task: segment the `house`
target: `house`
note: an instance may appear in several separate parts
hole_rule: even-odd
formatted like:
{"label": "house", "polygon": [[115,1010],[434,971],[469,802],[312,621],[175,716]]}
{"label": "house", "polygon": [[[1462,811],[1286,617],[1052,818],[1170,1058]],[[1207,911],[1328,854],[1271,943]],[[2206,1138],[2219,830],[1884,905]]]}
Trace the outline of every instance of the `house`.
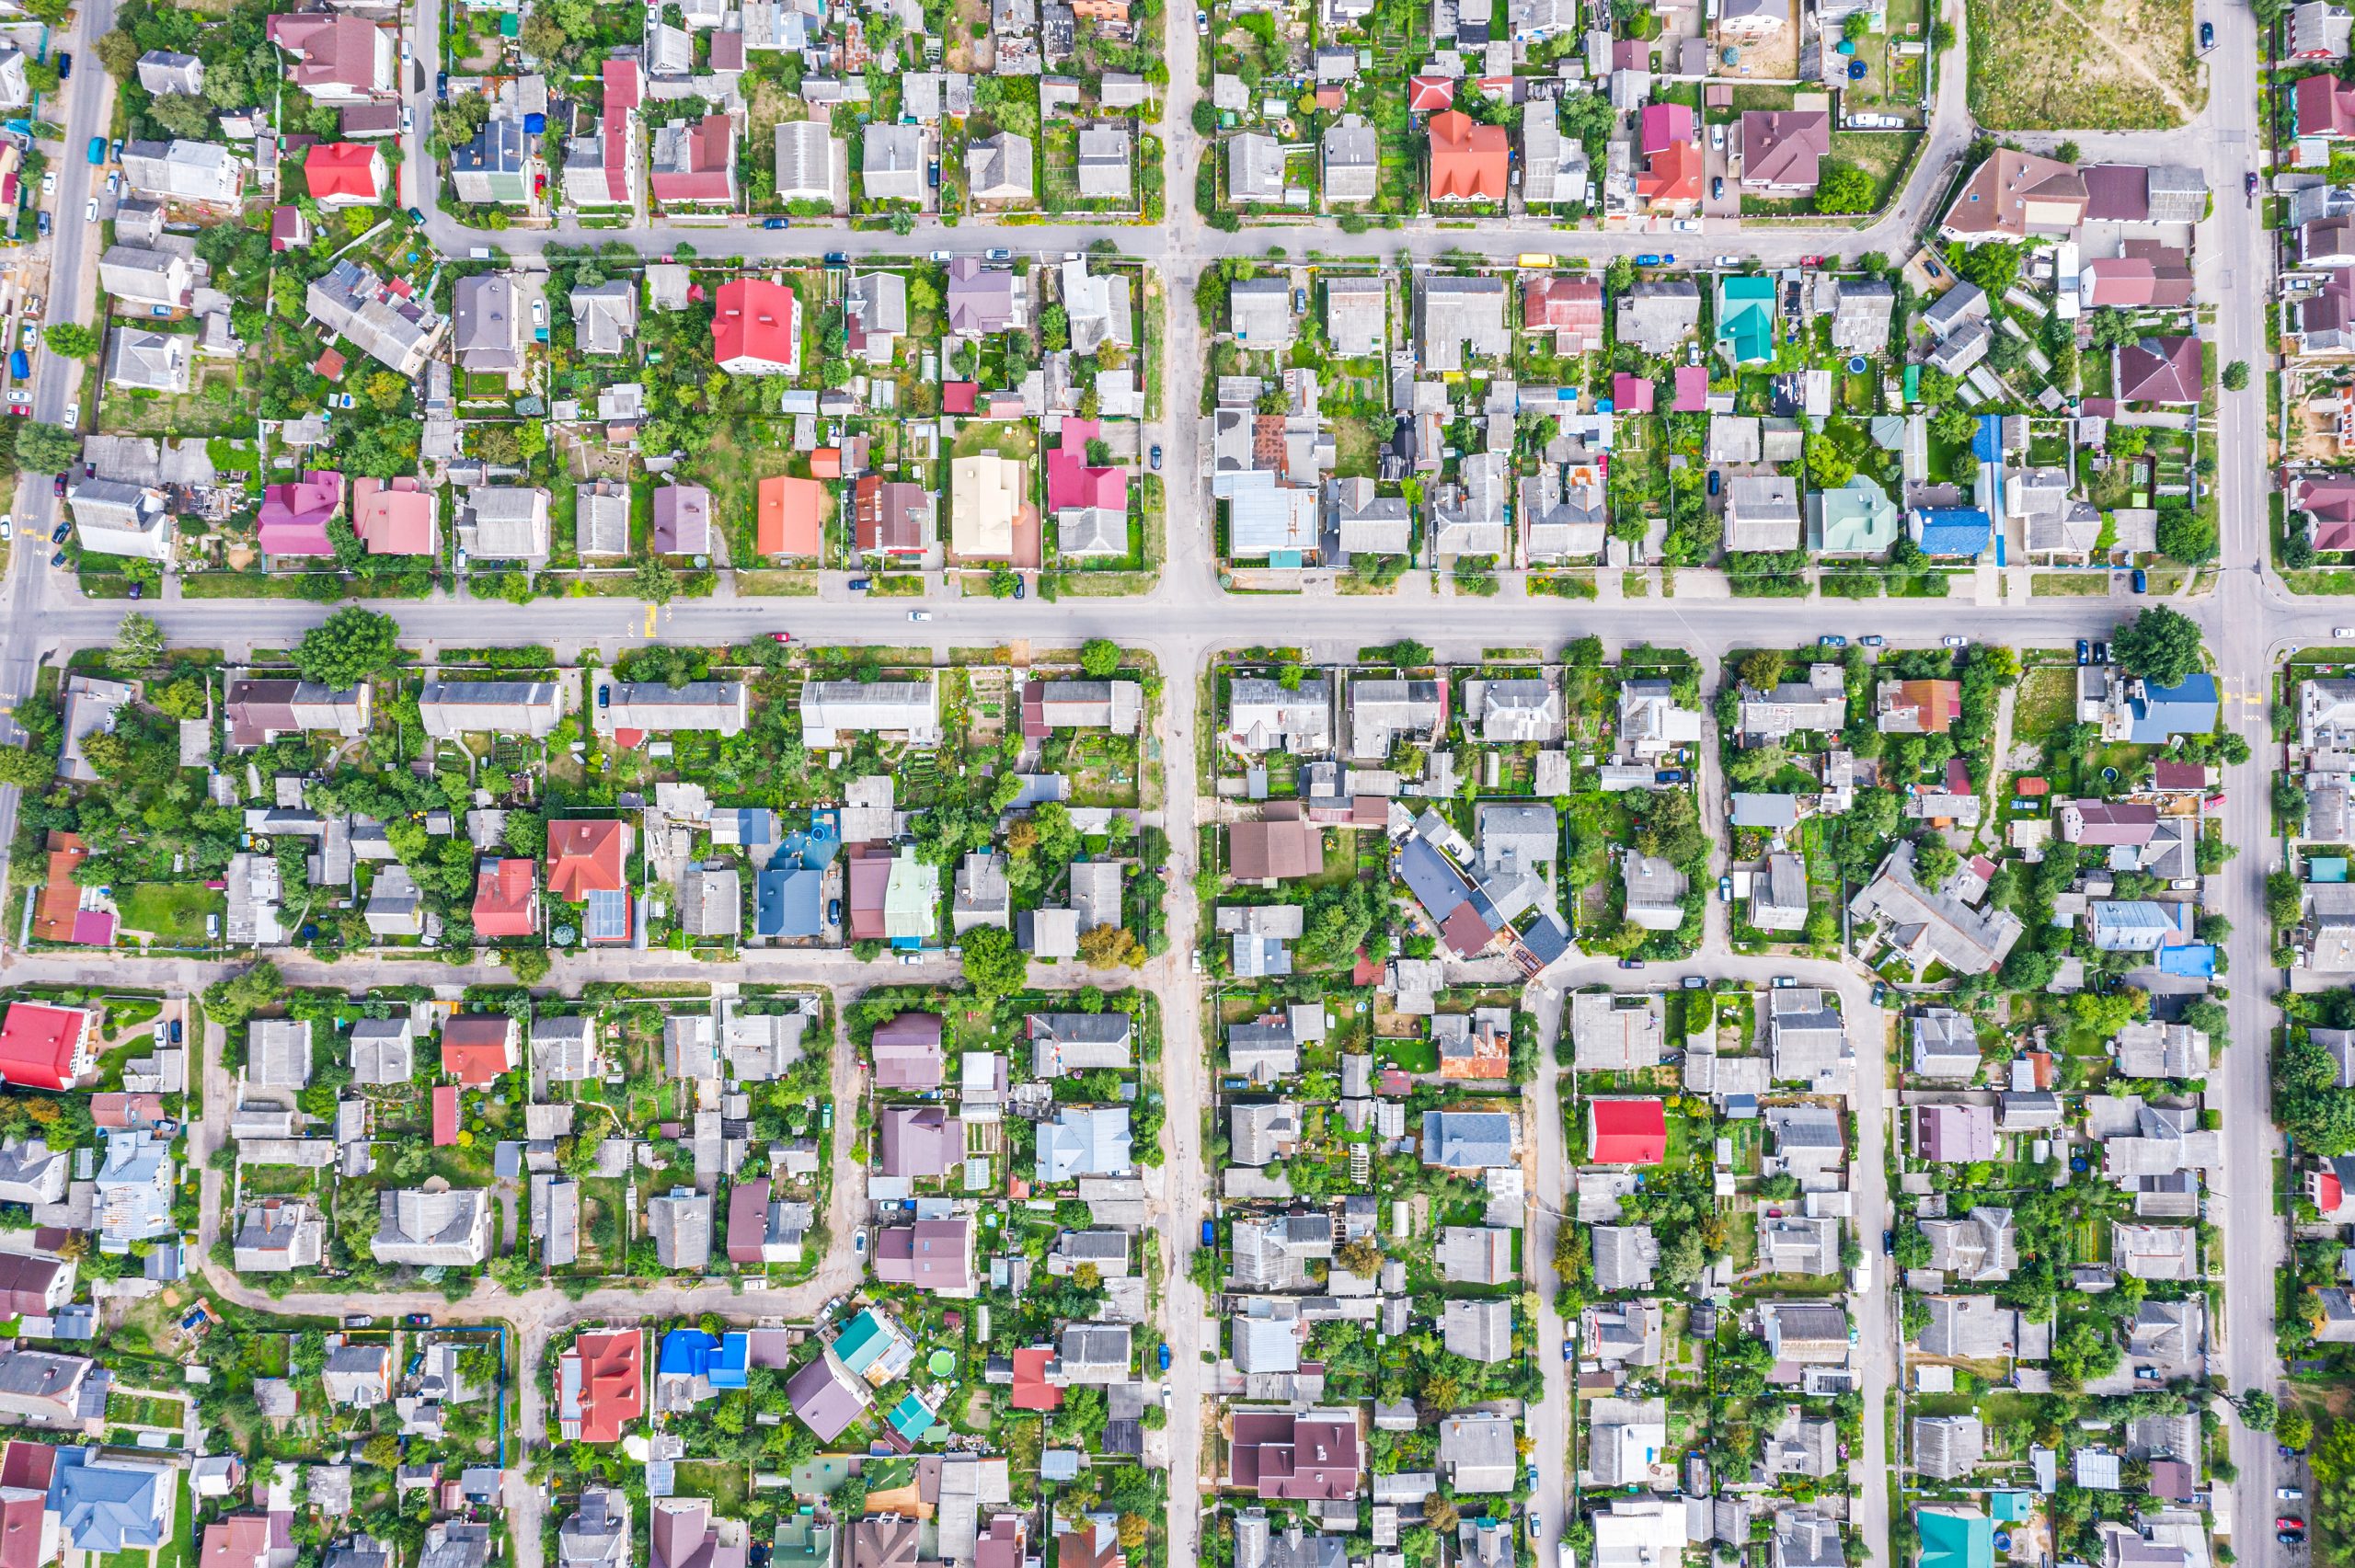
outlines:
{"label": "house", "polygon": [[545,562],[553,545],[547,492],[544,488],[487,484],[469,486],[457,516],[460,545],[478,559],[520,561],[534,567]]}
{"label": "house", "polygon": [[[591,1485],[582,1491],[575,1509],[560,1525],[557,1539],[557,1568],[626,1568],[631,1553],[631,1531],[626,1497],[609,1488]],[[828,1560],[814,1568],[832,1568],[831,1553]]]}
{"label": "house", "polygon": [[1473,1172],[1511,1164],[1518,1146],[1518,1127],[1514,1116],[1501,1112],[1453,1110],[1436,1110],[1424,1113],[1421,1125],[1421,1162],[1460,1172]]}
{"label": "house", "polygon": [[1580,991],[1572,996],[1570,1024],[1576,1071],[1637,1071],[1658,1066],[1665,1013],[1663,1000],[1657,995],[1624,999],[1607,991]]}
{"label": "house", "polygon": [[1031,202],[1036,197],[1033,145],[1029,139],[1005,131],[970,142],[966,155],[969,196],[972,200],[1016,204]]}
{"label": "house", "polygon": [[1278,881],[1322,875],[1324,860],[1323,830],[1306,818],[1295,801],[1266,806],[1259,819],[1234,822],[1227,830],[1228,876],[1236,882],[1271,885]]}
{"label": "house", "polygon": [[418,705],[424,733],[436,739],[453,739],[470,734],[507,735],[535,740],[546,740],[564,716],[564,684],[553,681],[448,682],[428,679],[420,692]]}
{"label": "house", "polygon": [[316,143],[309,148],[304,163],[305,178],[311,197],[320,208],[331,210],[348,206],[373,205],[385,199],[388,166],[381,150],[366,143]]}
{"label": "house", "polygon": [[2199,338],[2188,335],[2164,335],[2146,338],[2113,351],[2113,383],[2119,403],[2146,403],[2167,406],[2197,406],[2200,401],[2203,383],[2202,349]]}
{"label": "house", "polygon": [[805,1364],[787,1380],[786,1394],[795,1415],[823,1442],[832,1442],[873,1402],[866,1381],[852,1371],[831,1346]]}
{"label": "house", "polygon": [[1801,518],[1797,480],[1776,475],[1744,475],[1732,476],[1725,486],[1724,533],[1725,548],[1730,552],[1790,552],[1799,547]]}
{"label": "house", "polygon": [[1503,202],[1507,193],[1511,155],[1511,135],[1501,127],[1476,123],[1465,112],[1453,109],[1433,116],[1428,123],[1429,198],[1432,202],[1453,201]]}
{"label": "house", "polygon": [[862,131],[862,188],[869,202],[898,200],[920,203],[924,199],[925,170],[923,131],[918,125],[869,121]]}
{"label": "house", "polygon": [[330,10],[272,15],[266,19],[265,37],[296,62],[288,75],[292,83],[318,103],[347,103],[391,96],[398,90],[396,65],[396,33],[366,17]]}
{"label": "house", "polygon": [[513,279],[504,272],[461,277],[455,284],[453,313],[454,344],[460,367],[470,372],[511,372],[522,368],[523,326]]}
{"label": "house", "polygon": [[423,486],[417,478],[403,476],[386,480],[360,476],[351,481],[352,528],[355,535],[370,555],[433,555],[439,553],[438,492]]}
{"label": "house", "polygon": [[887,1284],[908,1284],[936,1295],[958,1296],[969,1294],[975,1285],[972,1267],[973,1229],[969,1218],[961,1216],[949,1219],[916,1220],[909,1224],[884,1228],[878,1233],[875,1256],[876,1278]]}
{"label": "house", "polygon": [[159,250],[119,242],[106,247],[99,260],[99,279],[102,289],[120,302],[148,307],[163,306],[168,312],[187,309],[192,303],[197,270],[192,258],[178,250]]}
{"label": "house", "polygon": [[1419,315],[1419,335],[1422,368],[1432,372],[1450,373],[1465,369],[1466,352],[1477,359],[1500,359],[1511,351],[1511,338],[1505,323],[1507,287],[1502,278],[1430,274],[1421,280],[1416,294]]}
{"label": "house", "polygon": [[195,55],[152,49],[142,54],[136,62],[136,70],[141,86],[152,96],[175,94],[199,97],[203,94],[205,71],[202,62]]}
{"label": "house", "polygon": [[647,1200],[647,1228],[654,1242],[658,1263],[662,1268],[698,1272],[706,1267],[710,1260],[714,1217],[712,1196],[686,1188],[677,1188]]}
{"label": "house", "polygon": [[109,384],[132,389],[183,394],[190,389],[191,371],[190,338],[183,334],[161,334],[126,326],[116,326],[109,337],[105,376]]}
{"label": "house", "polygon": [[[657,128],[651,139],[648,183],[653,200],[667,205],[733,203],[737,199],[736,177],[735,121],[729,115],[714,113],[695,123],[677,119]],[[734,284],[722,284],[722,292]]]}
{"label": "house", "polygon": [[[2286,57],[2296,62],[2335,63],[2349,57],[2350,17],[2326,0],[2303,0],[2289,9]],[[144,81],[144,59],[141,67]]]}
{"label": "house", "polygon": [[1232,1414],[1228,1455],[1230,1485],[1269,1500],[1351,1502],[1360,1494],[1362,1457],[1354,1410],[1292,1410],[1237,1407]]}
{"label": "house", "polygon": [[634,205],[638,198],[639,142],[635,113],[642,98],[638,60],[610,56],[600,63],[603,94],[600,120],[589,132],[571,136],[566,143],[562,171],[564,198],[573,205],[590,209]]}
{"label": "house", "polygon": [[[531,198],[528,180],[532,161],[530,140],[522,116],[497,107],[471,142],[451,147],[449,158],[450,176],[460,200],[471,204],[523,203]],[[400,121],[396,112],[392,128],[397,131]]]}
{"label": "house", "polygon": [[2004,1281],[2018,1265],[2016,1230],[2011,1209],[1980,1206],[1961,1219],[1919,1219],[1917,1227],[1931,1244],[1929,1266],[1965,1284],[1985,1284]]}
{"label": "house", "polygon": [[1912,1070],[1919,1077],[1965,1083],[1977,1075],[1982,1059],[1974,1027],[1967,1016],[1952,1009],[1933,1006],[1911,1017]]}
{"label": "house", "polygon": [[1556,354],[1566,356],[1599,348],[1603,340],[1603,289],[1600,281],[1550,274],[1524,279],[1522,284],[1523,330],[1553,335]]}
{"label": "house", "polygon": [[1442,1228],[1433,1253],[1442,1278],[1450,1284],[1491,1286],[1505,1283],[1515,1277],[1512,1246],[1513,1231],[1501,1226],[1450,1226]]}
{"label": "house", "polygon": [[490,1206],[486,1189],[458,1189],[432,1192],[417,1189],[396,1189],[380,1193],[380,1226],[371,1240],[371,1252],[378,1262],[419,1266],[469,1266],[481,1264],[488,1254]]}
{"label": "house", "polygon": [[1587,1100],[1586,1162],[1598,1165],[1658,1165],[1666,1156],[1665,1104],[1658,1099],[1595,1097]]}
{"label": "house", "polygon": [[1380,275],[1339,274],[1327,271],[1323,275],[1327,335],[1336,355],[1345,359],[1360,359],[1380,356],[1386,343],[1387,291],[1384,280]]}
{"label": "house", "polygon": [[1080,200],[1127,203],[1133,195],[1133,150],[1129,120],[1108,120],[1083,125],[1076,137],[1075,179]]}
{"label": "house", "polygon": [[736,278],[721,284],[716,293],[713,323],[713,360],[719,369],[736,374],[795,376],[800,372],[800,317],[797,296],[789,286],[759,279]]}
{"label": "house", "polygon": [[[1744,194],[1775,200],[1788,200],[1814,195],[1820,161],[1830,154],[1830,117],[1824,109],[1746,110],[1740,120],[1740,142],[1742,161],[1741,186]],[[1886,316],[1883,332],[1875,349],[1886,344]]]}
{"label": "house", "polygon": [[912,744],[927,746],[936,743],[939,725],[937,689],[929,680],[890,681],[810,681],[804,684],[798,705],[802,741],[815,750],[834,748],[842,732],[904,735]]}
{"label": "house", "polygon": [[1776,850],[1768,855],[1760,870],[1752,875],[1749,911],[1750,923],[1760,931],[1773,933],[1796,933],[1805,929],[1809,907],[1807,873],[1804,863],[1795,854]]}
{"label": "house", "polygon": [[[55,1520],[56,1534],[67,1551],[97,1558],[121,1552],[146,1552],[167,1544],[180,1467],[171,1454],[104,1448],[95,1444],[52,1448],[45,1514]],[[17,1351],[0,1360],[0,1408],[41,1426],[71,1425],[59,1417],[74,1410],[84,1390],[95,1393],[102,1412],[108,1378],[88,1360]],[[80,1368],[70,1377],[61,1375],[57,1363],[68,1363]],[[46,1539],[51,1532],[47,1516],[39,1533]],[[11,1443],[11,1471],[18,1444]]]}
{"label": "house", "polygon": [[1557,111],[1541,103],[1525,109],[1522,123],[1522,195],[1525,204],[1540,208],[1566,203],[1584,203],[1590,200],[1591,166],[1582,140],[1564,135]]}
{"label": "house", "polygon": [[1924,1104],[1911,1106],[1915,1150],[1922,1158],[1933,1163],[1961,1164],[1995,1158],[1995,1118],[1993,1106],[1975,1104]]}
{"label": "house", "polygon": [[575,286],[568,294],[568,303],[574,324],[576,347],[584,354],[607,358],[625,354],[638,329],[638,312],[637,290],[627,281],[611,280],[592,286]]}
{"label": "house", "polygon": [[1844,353],[1879,354],[1888,349],[1895,302],[1894,287],[1885,280],[1839,278],[1830,280],[1833,349]]}
{"label": "house", "polygon": [[1900,525],[1900,510],[1878,482],[1862,474],[1852,475],[1844,485],[1818,493],[1820,553],[1828,555],[1860,557],[1882,555],[1895,542]]}
{"label": "house", "polygon": [[1499,1413],[1446,1415],[1439,1422],[1437,1463],[1453,1493],[1459,1495],[1510,1493],[1518,1485],[1520,1467],[1515,1443],[1514,1419]]}
{"label": "house", "polygon": [[2060,160],[1998,147],[1975,169],[1957,193],[1941,223],[1939,237],[1969,245],[1990,242],[2023,243],[2032,235],[2066,234],[2084,221],[2089,200],[2085,179],[2075,167]]}
{"label": "house", "polygon": [[1372,201],[1378,196],[1379,139],[1374,128],[1361,115],[1344,114],[1327,129],[1321,142],[1322,187],[1327,203]]}
{"label": "house", "polygon": [[223,146],[212,143],[175,140],[168,143],[133,140],[125,143],[119,157],[124,189],[175,204],[218,209],[235,206],[242,200],[247,162]]}
{"label": "house", "polygon": [[777,122],[774,137],[774,192],[776,200],[787,202],[812,201],[838,207],[847,189],[845,141],[832,135],[829,121],[820,119]]}
{"label": "house", "polygon": [[1019,460],[984,452],[956,458],[950,464],[950,502],[951,550],[960,559],[1010,559],[1015,550],[1017,522],[1026,510],[1028,489],[1027,465]]}
{"label": "house", "polygon": [[1286,203],[1295,192],[1285,184],[1285,159],[1282,145],[1272,137],[1254,132],[1245,132],[1228,138],[1224,143],[1228,197],[1234,202],[1249,205]]}
{"label": "house", "polygon": [[1620,340],[1633,343],[1648,355],[1672,354],[1697,326],[1701,303],[1697,287],[1690,281],[1642,282],[1618,299],[1615,330]]}
{"label": "house", "polygon": [[1630,922],[1648,931],[1676,931],[1685,919],[1683,901],[1689,893],[1689,881],[1671,861],[1628,849],[1620,856],[1626,916]]}
{"label": "house", "polygon": [[1972,1473],[1985,1457],[1984,1426],[1976,1415],[1915,1416],[1911,1424],[1915,1470],[1922,1475],[1939,1481],[1955,1481]]}
{"label": "house", "polygon": [[17,1087],[60,1091],[78,1086],[95,1071],[97,1062],[91,1013],[87,1009],[19,1001],[7,1003],[5,1018],[0,1018],[0,1080]]}

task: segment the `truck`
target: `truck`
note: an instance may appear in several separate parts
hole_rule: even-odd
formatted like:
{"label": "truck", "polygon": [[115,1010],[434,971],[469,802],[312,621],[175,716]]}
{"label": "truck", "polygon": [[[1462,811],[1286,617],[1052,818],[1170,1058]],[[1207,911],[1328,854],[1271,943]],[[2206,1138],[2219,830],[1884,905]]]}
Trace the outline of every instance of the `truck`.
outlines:
{"label": "truck", "polygon": [[101,166],[107,161],[108,142],[105,136],[92,136],[88,143],[86,153],[87,163],[93,167]]}

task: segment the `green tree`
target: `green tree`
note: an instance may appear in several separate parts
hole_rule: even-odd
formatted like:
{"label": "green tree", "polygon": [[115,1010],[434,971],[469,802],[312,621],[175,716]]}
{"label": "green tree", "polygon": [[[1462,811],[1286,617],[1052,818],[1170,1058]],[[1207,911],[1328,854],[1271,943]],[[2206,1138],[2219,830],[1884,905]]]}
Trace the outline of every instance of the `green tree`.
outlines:
{"label": "green tree", "polygon": [[2125,312],[2106,306],[2094,312],[2090,319],[2089,330],[2092,346],[2097,350],[2105,352],[2130,346],[2140,339],[2141,330]]}
{"label": "green tree", "polygon": [[2160,550],[2173,559],[2188,565],[2199,565],[2215,559],[2219,552],[2218,526],[2214,521],[2203,516],[2188,504],[2166,505],[2160,509],[2156,523],[2156,542]]}
{"label": "green tree", "polygon": [[157,96],[149,104],[147,113],[155,125],[175,138],[195,139],[210,136],[213,126],[213,109],[206,98],[175,93]]}
{"label": "green tree", "polygon": [[44,332],[44,340],[53,352],[69,359],[85,359],[96,352],[98,345],[97,333],[88,326],[69,322],[61,322],[48,326]]}
{"label": "green tree", "polygon": [[2249,383],[2251,372],[2247,361],[2234,360],[2226,366],[2222,374],[2222,383],[2225,390],[2237,392],[2246,389]]}
{"label": "green tree", "polygon": [[32,788],[47,784],[54,777],[56,763],[55,755],[22,747],[0,747],[0,786]]}
{"label": "green tree", "polygon": [[19,426],[14,442],[15,452],[20,468],[36,473],[63,472],[75,460],[81,449],[81,439],[75,432],[52,424],[28,421]]}
{"label": "green tree", "polygon": [[1011,933],[998,927],[982,927],[967,933],[962,944],[961,971],[966,982],[980,999],[993,1002],[1018,990],[1026,981],[1028,956],[1016,945]]}
{"label": "green tree", "polygon": [[2244,1390],[2235,1403],[2244,1425],[2253,1431],[2260,1433],[2269,1432],[2274,1428],[2279,1415],[2279,1405],[2274,1396],[2267,1391],[2256,1388]]}
{"label": "green tree", "polygon": [[1089,638],[1080,649],[1080,663],[1084,673],[1095,680],[1108,679],[1119,670],[1122,653],[1119,645],[1107,638]]}
{"label": "green tree", "polygon": [[399,661],[396,644],[400,627],[390,616],[354,607],[335,612],[324,623],[306,633],[292,656],[304,680],[319,682],[336,690],[346,690],[395,669]]}
{"label": "green tree", "polygon": [[2202,641],[2196,623],[2166,606],[2154,606],[2143,609],[2133,621],[2120,624],[2113,633],[2112,647],[2117,662],[2133,673],[2162,686],[2174,686],[2199,669]]}
{"label": "green tree", "polygon": [[679,586],[677,575],[666,561],[659,555],[649,555],[640,559],[632,578],[632,589],[635,596],[657,605],[668,604],[675,596]]}
{"label": "green tree", "polygon": [[109,662],[119,673],[136,674],[149,669],[161,658],[165,647],[165,640],[161,628],[152,616],[133,611],[125,615],[120,624],[113,647],[109,655]]}
{"label": "green tree", "polygon": [[1814,200],[1815,211],[1827,214],[1848,214],[1867,212],[1874,206],[1875,189],[1872,177],[1857,166],[1842,161],[1826,159],[1820,164],[1819,181]]}

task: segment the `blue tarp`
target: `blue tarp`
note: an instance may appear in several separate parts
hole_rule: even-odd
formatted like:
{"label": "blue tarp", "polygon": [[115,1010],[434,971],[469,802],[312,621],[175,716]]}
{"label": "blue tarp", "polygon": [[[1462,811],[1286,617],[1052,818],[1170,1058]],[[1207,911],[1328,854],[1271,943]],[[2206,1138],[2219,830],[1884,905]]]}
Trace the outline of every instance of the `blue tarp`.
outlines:
{"label": "blue tarp", "polygon": [[1976,509],[1924,509],[1916,513],[1920,523],[1917,543],[1925,555],[1976,557],[1986,549],[1992,527],[1988,513]]}

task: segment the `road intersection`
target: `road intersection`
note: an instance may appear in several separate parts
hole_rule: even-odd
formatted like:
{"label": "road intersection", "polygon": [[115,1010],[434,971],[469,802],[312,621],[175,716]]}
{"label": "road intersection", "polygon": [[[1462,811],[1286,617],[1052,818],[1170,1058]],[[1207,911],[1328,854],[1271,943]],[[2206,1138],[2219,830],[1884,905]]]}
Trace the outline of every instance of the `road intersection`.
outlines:
{"label": "road intersection", "polygon": [[[1428,221],[1352,235],[1316,222],[1219,233],[1190,210],[1191,171],[1215,151],[1192,131],[1200,41],[1180,19],[1169,38],[1165,159],[1173,209],[1157,228],[1047,223],[1003,232],[925,223],[913,234],[708,226],[467,230],[439,207],[430,178],[408,185],[429,236],[449,255],[484,245],[523,258],[556,244],[766,258],[889,255],[1003,241],[1054,257],[1103,240],[1159,268],[1166,288],[1171,415],[1147,434],[1170,450],[1169,555],[1152,591],[1129,600],[935,600],[921,635],[895,610],[853,601],[833,583],[818,600],[683,600],[661,612],[659,640],[714,646],[787,627],[803,643],[911,647],[1070,646],[1100,635],[1150,654],[1165,675],[1172,947],[1140,976],[1166,1008],[1164,1090],[1173,1108],[1209,1104],[1197,985],[1184,967],[1194,941],[1190,825],[1199,819],[1194,676],[1219,649],[1283,643],[1321,662],[1405,635],[1466,661],[1499,642],[1553,649],[1575,636],[1688,647],[1703,659],[1706,690],[1730,650],[1799,642],[1821,630],[1882,634],[1901,647],[1952,635],[2032,647],[2104,635],[2134,606],[2126,597],[1947,601],[1930,625],[1891,602],[1836,605],[1717,598],[1698,574],[1681,596],[1568,603],[1505,591],[1474,608],[1423,589],[1384,599],[1235,597],[1221,590],[1204,500],[1186,477],[1200,472],[1191,386],[1205,349],[1190,303],[1194,278],[1220,258],[1269,253],[1428,261],[1456,252],[1499,261],[1534,248],[1600,260],[1667,247],[1658,232],[1567,232],[1523,220],[1451,228]],[[2267,863],[2269,674],[2281,651],[2326,639],[2349,612],[2290,594],[2269,567],[2265,409],[2255,390],[2220,395],[2217,427],[2223,567],[2205,590],[2177,601],[2202,629],[2255,759],[2227,778],[2226,839],[2243,849],[2209,897],[2232,918],[2233,1040],[2209,1092],[2224,1112],[2225,1304],[2214,1368],[2228,1390],[2274,1386],[2271,1288],[2281,1248],[2269,1192],[2278,1141],[2268,1122],[2266,1045],[2275,1020],[2260,888]],[[2199,250],[2200,297],[2216,303],[2217,361],[2262,362],[2271,242],[2234,194],[2258,155],[2254,18],[2238,7],[2219,11],[2207,109],[2188,133],[2075,137],[2089,155],[2199,163],[2219,198]],[[1169,1116],[1156,1203],[1165,1322],[1173,1357],[1171,1562],[1198,1562],[1205,1355],[1217,1342],[1189,1266],[1211,1185],[1195,1117]],[[594,1292],[577,1302],[552,1289],[511,1296],[485,1284],[462,1310],[513,1322],[523,1351],[526,1448],[546,1431],[534,1368],[557,1332],[583,1321],[682,1314],[802,1318],[859,1277],[847,1241],[863,1182],[847,1159],[833,1181],[833,1249],[811,1282],[760,1298],[718,1283]],[[1569,1200],[1551,1042],[1568,990],[1621,979],[1607,962],[1570,956],[1531,987],[1547,1042],[1528,1122],[1538,1150],[1526,1258],[1542,1308],[1538,1347],[1547,1391],[1528,1420],[1541,1466],[1542,1563],[1568,1517],[1571,1418],[1552,1295],[1552,1233]],[[1924,153],[1889,213],[1862,229],[1706,224],[1697,246],[1786,265],[1805,255],[1907,254],[1971,142],[1961,41],[1942,61]],[[40,663],[112,638],[120,611],[81,599],[40,547],[22,547],[0,592],[0,690],[13,702],[32,691]],[[244,654],[293,645],[326,609],[278,601],[188,601],[146,605],[173,644]],[[1860,1312],[1858,1354],[1868,1402],[1856,1518],[1876,1562],[1889,1563],[1886,1399],[1898,1382],[1893,1313]],[[607,658],[647,638],[640,606],[613,600],[546,600],[500,612],[508,636]],[[1840,991],[1862,1060],[1874,1060],[1886,1024],[1854,967],[1742,958],[1726,949],[1721,919],[1699,957],[1675,971],[1757,985],[1783,972]],[[49,305],[52,321],[82,320],[93,262],[78,218],[91,178],[83,159],[64,155]],[[1887,1218],[1888,1089],[1869,1069],[1859,1075],[1858,1230],[1868,1245]],[[481,641],[481,607],[440,600],[386,603],[418,652]],[[858,990],[869,978],[845,957],[747,956],[741,976]],[[2271,1446],[2235,1426],[2238,1520],[2261,1523],[2273,1496]],[[281,1298],[281,1310],[442,1310],[434,1294]],[[430,172],[431,71],[412,73],[407,173]],[[45,355],[35,411],[53,422],[79,391],[65,362]],[[90,971],[88,961],[9,953],[0,970],[12,984]],[[86,86],[68,107],[67,154],[100,125],[110,94]],[[516,1497],[518,1562],[539,1568],[538,1492]],[[226,1079],[208,1090],[197,1161],[226,1136]],[[86,0],[68,42],[86,52],[110,22],[110,0]],[[439,6],[415,6],[411,35],[419,63],[439,59]],[[57,515],[44,482],[18,495],[20,526],[46,529]],[[661,972],[668,955],[597,959],[596,979]],[[157,962],[142,978],[201,986],[218,966]],[[2235,1538],[2244,1563],[2270,1559],[2268,1532],[2246,1524]],[[274,1303],[207,1263],[210,1284],[231,1300]],[[202,1240],[217,1235],[223,1192],[207,1173]],[[835,1096],[856,1096],[855,1062],[837,1048]],[[324,972],[338,985],[367,984],[371,967],[349,962]],[[14,834],[15,791],[0,792],[0,845]],[[553,983],[572,990],[589,967],[559,958]],[[949,978],[938,961],[893,980]]]}

